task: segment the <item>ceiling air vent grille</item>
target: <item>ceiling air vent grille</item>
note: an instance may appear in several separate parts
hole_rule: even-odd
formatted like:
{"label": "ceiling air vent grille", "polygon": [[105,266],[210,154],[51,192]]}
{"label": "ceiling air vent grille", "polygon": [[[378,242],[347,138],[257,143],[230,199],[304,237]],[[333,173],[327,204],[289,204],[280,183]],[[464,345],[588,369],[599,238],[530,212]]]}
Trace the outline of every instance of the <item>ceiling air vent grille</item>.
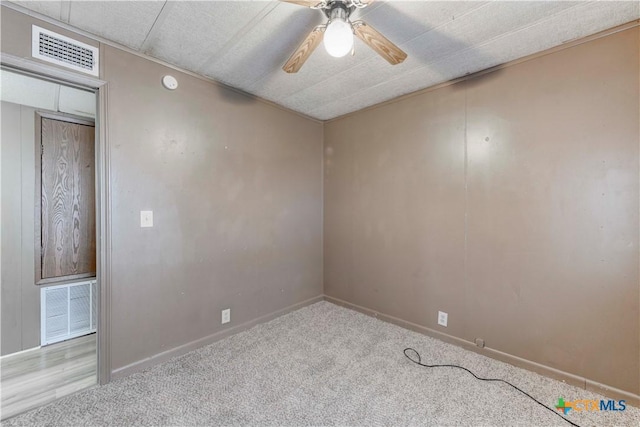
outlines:
{"label": "ceiling air vent grille", "polygon": [[98,60],[99,52],[98,48],[72,39],[34,25],[32,32],[32,56],[36,58],[68,68],[97,76],[98,74]]}

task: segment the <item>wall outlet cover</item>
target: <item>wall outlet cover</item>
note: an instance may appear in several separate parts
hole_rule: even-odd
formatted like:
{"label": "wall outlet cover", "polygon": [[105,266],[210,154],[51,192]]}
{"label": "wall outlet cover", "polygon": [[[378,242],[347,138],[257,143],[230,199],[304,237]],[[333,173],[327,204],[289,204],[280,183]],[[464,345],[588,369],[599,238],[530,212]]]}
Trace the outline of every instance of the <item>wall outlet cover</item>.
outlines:
{"label": "wall outlet cover", "polygon": [[448,321],[448,313],[440,311],[438,313],[438,324],[442,326],[447,327]]}
{"label": "wall outlet cover", "polygon": [[230,321],[230,309],[223,309],[221,313],[221,323],[224,324],[229,323]]}

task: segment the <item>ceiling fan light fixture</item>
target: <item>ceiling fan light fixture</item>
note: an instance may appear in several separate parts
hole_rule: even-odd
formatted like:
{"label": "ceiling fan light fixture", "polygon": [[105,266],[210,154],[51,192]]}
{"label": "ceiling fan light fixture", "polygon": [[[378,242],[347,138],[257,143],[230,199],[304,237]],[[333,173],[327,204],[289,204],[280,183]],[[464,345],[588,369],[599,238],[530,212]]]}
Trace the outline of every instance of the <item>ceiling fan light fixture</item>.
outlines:
{"label": "ceiling fan light fixture", "polygon": [[352,49],[354,40],[353,39],[353,31],[351,25],[343,19],[337,18],[329,22],[324,34],[324,45],[327,52],[334,57],[342,57],[348,54]]}
{"label": "ceiling fan light fixture", "polygon": [[370,5],[375,0],[279,0],[284,2],[297,4],[322,11],[328,20],[326,24],[316,25],[281,68],[288,73],[297,73],[305,62],[320,43],[324,40],[325,49],[332,57],[342,57],[353,51],[354,41],[354,35],[392,65],[400,64],[406,59],[407,54],[381,34],[362,20],[351,21],[350,16],[356,9],[361,9]]}

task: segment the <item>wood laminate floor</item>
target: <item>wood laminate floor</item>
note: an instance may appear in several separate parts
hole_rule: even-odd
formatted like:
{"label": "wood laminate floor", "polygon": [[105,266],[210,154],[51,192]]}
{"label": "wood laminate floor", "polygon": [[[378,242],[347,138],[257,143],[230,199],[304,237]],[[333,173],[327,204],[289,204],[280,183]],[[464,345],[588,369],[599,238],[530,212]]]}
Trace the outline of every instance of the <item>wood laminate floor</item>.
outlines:
{"label": "wood laminate floor", "polygon": [[0,358],[1,373],[0,377],[1,406],[0,419],[5,419],[20,413],[48,403],[77,391],[97,384],[96,333],[36,349],[26,351]]}

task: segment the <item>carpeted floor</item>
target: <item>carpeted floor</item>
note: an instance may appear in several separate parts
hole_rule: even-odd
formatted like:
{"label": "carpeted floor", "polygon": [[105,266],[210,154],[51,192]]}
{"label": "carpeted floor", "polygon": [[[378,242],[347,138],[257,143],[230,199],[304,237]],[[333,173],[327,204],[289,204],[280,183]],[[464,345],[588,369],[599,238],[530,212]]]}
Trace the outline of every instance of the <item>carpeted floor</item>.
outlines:
{"label": "carpeted floor", "polygon": [[[3,422],[5,426],[34,425],[132,425],[361,425],[403,426],[408,425],[523,425],[570,425],[558,417],[504,384],[477,381],[470,375],[458,369],[425,369],[406,359],[402,352],[405,347],[413,347],[421,353],[423,362],[457,364],[467,367],[480,376],[505,378],[551,407],[562,395],[566,400],[599,399],[603,397],[482,356],[326,302],[320,302],[162,364],[101,387],[89,390]],[[640,409],[629,407],[623,412],[569,412],[568,418],[580,425],[640,425]]]}

